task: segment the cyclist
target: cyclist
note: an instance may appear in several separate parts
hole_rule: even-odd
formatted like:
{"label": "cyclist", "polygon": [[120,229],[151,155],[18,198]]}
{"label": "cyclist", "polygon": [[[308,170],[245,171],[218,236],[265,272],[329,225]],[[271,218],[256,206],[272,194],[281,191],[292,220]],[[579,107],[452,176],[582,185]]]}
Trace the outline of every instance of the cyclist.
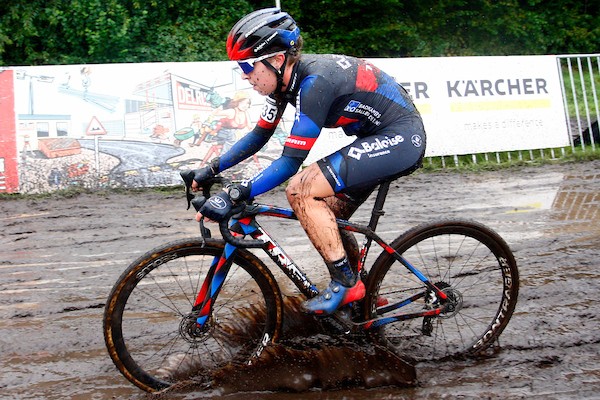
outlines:
{"label": "cyclist", "polygon": [[[199,190],[203,181],[251,156],[263,147],[275,131],[287,104],[296,106],[295,120],[280,157],[263,171],[247,181],[229,187],[209,199],[196,215],[197,221],[203,216],[213,220],[222,220],[235,203],[247,200],[274,188],[291,178],[286,189],[286,196],[304,230],[324,260],[331,276],[331,282],[318,296],[303,303],[304,312],[317,315],[329,315],[345,304],[362,299],[366,290],[356,270],[358,254],[355,237],[337,229],[335,217],[349,218],[380,182],[412,173],[420,166],[425,150],[425,132],[421,117],[404,88],[390,76],[364,60],[342,55],[301,55],[303,41],[298,26],[291,16],[275,7],[252,12],[234,24],[227,38],[227,50],[229,58],[238,62],[243,77],[259,94],[267,96],[261,116],[256,126],[227,152],[211,162],[209,166],[195,171],[193,190]],[[357,135],[355,141],[298,172],[323,127],[341,127],[347,135]]]}

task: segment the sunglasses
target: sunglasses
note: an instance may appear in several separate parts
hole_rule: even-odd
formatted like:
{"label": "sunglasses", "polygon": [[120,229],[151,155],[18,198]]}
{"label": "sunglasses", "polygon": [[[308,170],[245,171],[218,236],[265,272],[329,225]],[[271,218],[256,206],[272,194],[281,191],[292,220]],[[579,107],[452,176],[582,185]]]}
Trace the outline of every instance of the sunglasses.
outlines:
{"label": "sunglasses", "polygon": [[259,61],[272,57],[279,54],[284,54],[285,52],[286,51],[282,51],[274,53],[273,53],[261,56],[257,58],[249,59],[241,61],[238,61],[238,64],[242,71],[246,74],[247,74],[251,73],[254,69],[254,64]]}

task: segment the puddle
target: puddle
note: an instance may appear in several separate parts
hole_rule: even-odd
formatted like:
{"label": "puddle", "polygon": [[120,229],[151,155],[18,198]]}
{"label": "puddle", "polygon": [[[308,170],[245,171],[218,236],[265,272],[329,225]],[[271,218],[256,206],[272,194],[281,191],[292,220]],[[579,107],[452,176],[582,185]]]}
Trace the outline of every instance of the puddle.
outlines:
{"label": "puddle", "polygon": [[[272,349],[259,372],[241,368],[223,372],[221,386],[208,393],[190,388],[163,394],[162,399],[184,399],[220,397],[227,399],[391,399],[493,398],[514,399],[528,397],[558,399],[591,398],[600,391],[600,367],[596,359],[600,346],[600,319],[593,300],[600,291],[600,222],[600,162],[560,165],[471,174],[442,173],[414,175],[394,186],[386,203],[387,213],[378,230],[388,240],[418,223],[441,217],[474,219],[494,228],[507,240],[516,255],[522,277],[518,308],[500,340],[501,351],[484,359],[416,364],[417,387],[405,387],[407,375],[395,374],[387,355],[359,346],[347,346],[322,340],[300,354],[293,343]],[[0,200],[0,353],[0,391],[10,399],[157,399],[141,392],[119,374],[106,353],[102,333],[102,306],[113,284],[128,263],[143,252],[162,243],[195,234],[197,228],[182,199],[157,193],[129,196],[121,193],[38,200]],[[325,274],[325,269],[297,226],[289,221],[269,224],[268,232],[272,233],[314,278]],[[280,192],[261,199],[265,202],[283,204],[284,194]],[[367,213],[358,215],[357,220],[368,220]],[[268,391],[247,393],[248,389]],[[47,215],[62,216],[48,220]],[[285,290],[292,290],[282,280]],[[372,249],[373,257],[380,251]]]}

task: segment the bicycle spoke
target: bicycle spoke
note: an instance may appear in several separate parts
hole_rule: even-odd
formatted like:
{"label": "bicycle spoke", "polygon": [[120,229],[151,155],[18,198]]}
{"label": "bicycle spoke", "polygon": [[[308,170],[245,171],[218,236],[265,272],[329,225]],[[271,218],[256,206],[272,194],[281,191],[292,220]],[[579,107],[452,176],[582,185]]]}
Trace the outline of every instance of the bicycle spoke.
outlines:
{"label": "bicycle spoke", "polygon": [[165,245],[163,250],[150,252],[132,265],[131,272],[125,272],[122,277],[124,283],[117,283],[111,294],[117,301],[108,301],[105,313],[105,335],[111,356],[117,366],[128,372],[123,374],[141,388],[149,391],[156,390],[196,374],[205,374],[234,360],[243,360],[249,358],[267,331],[270,338],[275,336],[274,330],[278,328],[276,315],[282,311],[281,296],[277,288],[272,285],[273,277],[267,277],[268,272],[255,257],[252,261],[236,256],[205,324],[201,327],[196,324],[196,316],[192,312],[198,291],[214,258],[223,252],[222,244],[210,246],[198,241],[182,241],[181,248]]}
{"label": "bicycle spoke", "polygon": [[[419,359],[433,359],[479,351],[492,344],[508,321],[516,303],[518,288],[518,274],[512,254],[504,242],[496,234],[479,224],[460,221],[427,225],[415,228],[393,242],[396,250],[448,296],[448,307],[442,302],[402,264],[387,256],[380,259],[372,269],[373,279],[368,288],[369,293],[366,309],[378,312],[390,310],[391,315],[406,314],[417,314],[438,308],[441,314],[436,317],[422,317],[386,325],[373,333],[375,337],[392,344],[400,353]],[[380,298],[386,298],[388,305],[397,304],[419,293],[426,295],[399,309],[385,306],[378,308],[370,306]],[[506,300],[509,309],[501,312],[501,306]],[[508,263],[508,268],[500,263],[501,259]]]}

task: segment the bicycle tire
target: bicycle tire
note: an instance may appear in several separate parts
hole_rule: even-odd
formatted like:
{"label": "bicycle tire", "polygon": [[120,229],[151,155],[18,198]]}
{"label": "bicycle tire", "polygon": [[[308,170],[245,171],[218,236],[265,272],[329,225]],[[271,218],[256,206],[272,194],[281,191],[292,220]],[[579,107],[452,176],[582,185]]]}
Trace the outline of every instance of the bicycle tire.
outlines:
{"label": "bicycle tire", "polygon": [[[480,354],[496,342],[512,316],[517,303],[519,287],[519,276],[516,261],[508,245],[498,234],[485,226],[476,222],[456,220],[444,220],[418,226],[406,232],[391,243],[392,247],[417,268],[433,283],[450,295],[456,307],[436,317],[422,317],[395,322],[373,329],[371,336],[377,341],[395,350],[398,355],[417,361],[425,361]],[[392,304],[420,292],[428,292],[425,287],[407,268],[384,251],[375,261],[368,280],[364,310],[369,319],[381,317],[386,303]],[[397,313],[418,313],[431,306],[430,295],[425,297],[395,311]]]}
{"label": "bicycle tire", "polygon": [[238,249],[233,256],[233,263],[215,303],[205,333],[193,335],[185,329],[191,319],[186,319],[213,259],[221,255],[224,248],[223,240],[208,239],[205,243],[198,239],[183,239],[153,249],[136,260],[125,270],[112,289],[105,307],[103,325],[105,341],[109,354],[117,368],[131,383],[148,392],[158,391],[181,381],[190,379],[209,386],[211,372],[231,362],[248,362],[270,342],[276,341],[280,332],[283,313],[283,304],[280,290],[272,274],[260,260],[247,250]]}

